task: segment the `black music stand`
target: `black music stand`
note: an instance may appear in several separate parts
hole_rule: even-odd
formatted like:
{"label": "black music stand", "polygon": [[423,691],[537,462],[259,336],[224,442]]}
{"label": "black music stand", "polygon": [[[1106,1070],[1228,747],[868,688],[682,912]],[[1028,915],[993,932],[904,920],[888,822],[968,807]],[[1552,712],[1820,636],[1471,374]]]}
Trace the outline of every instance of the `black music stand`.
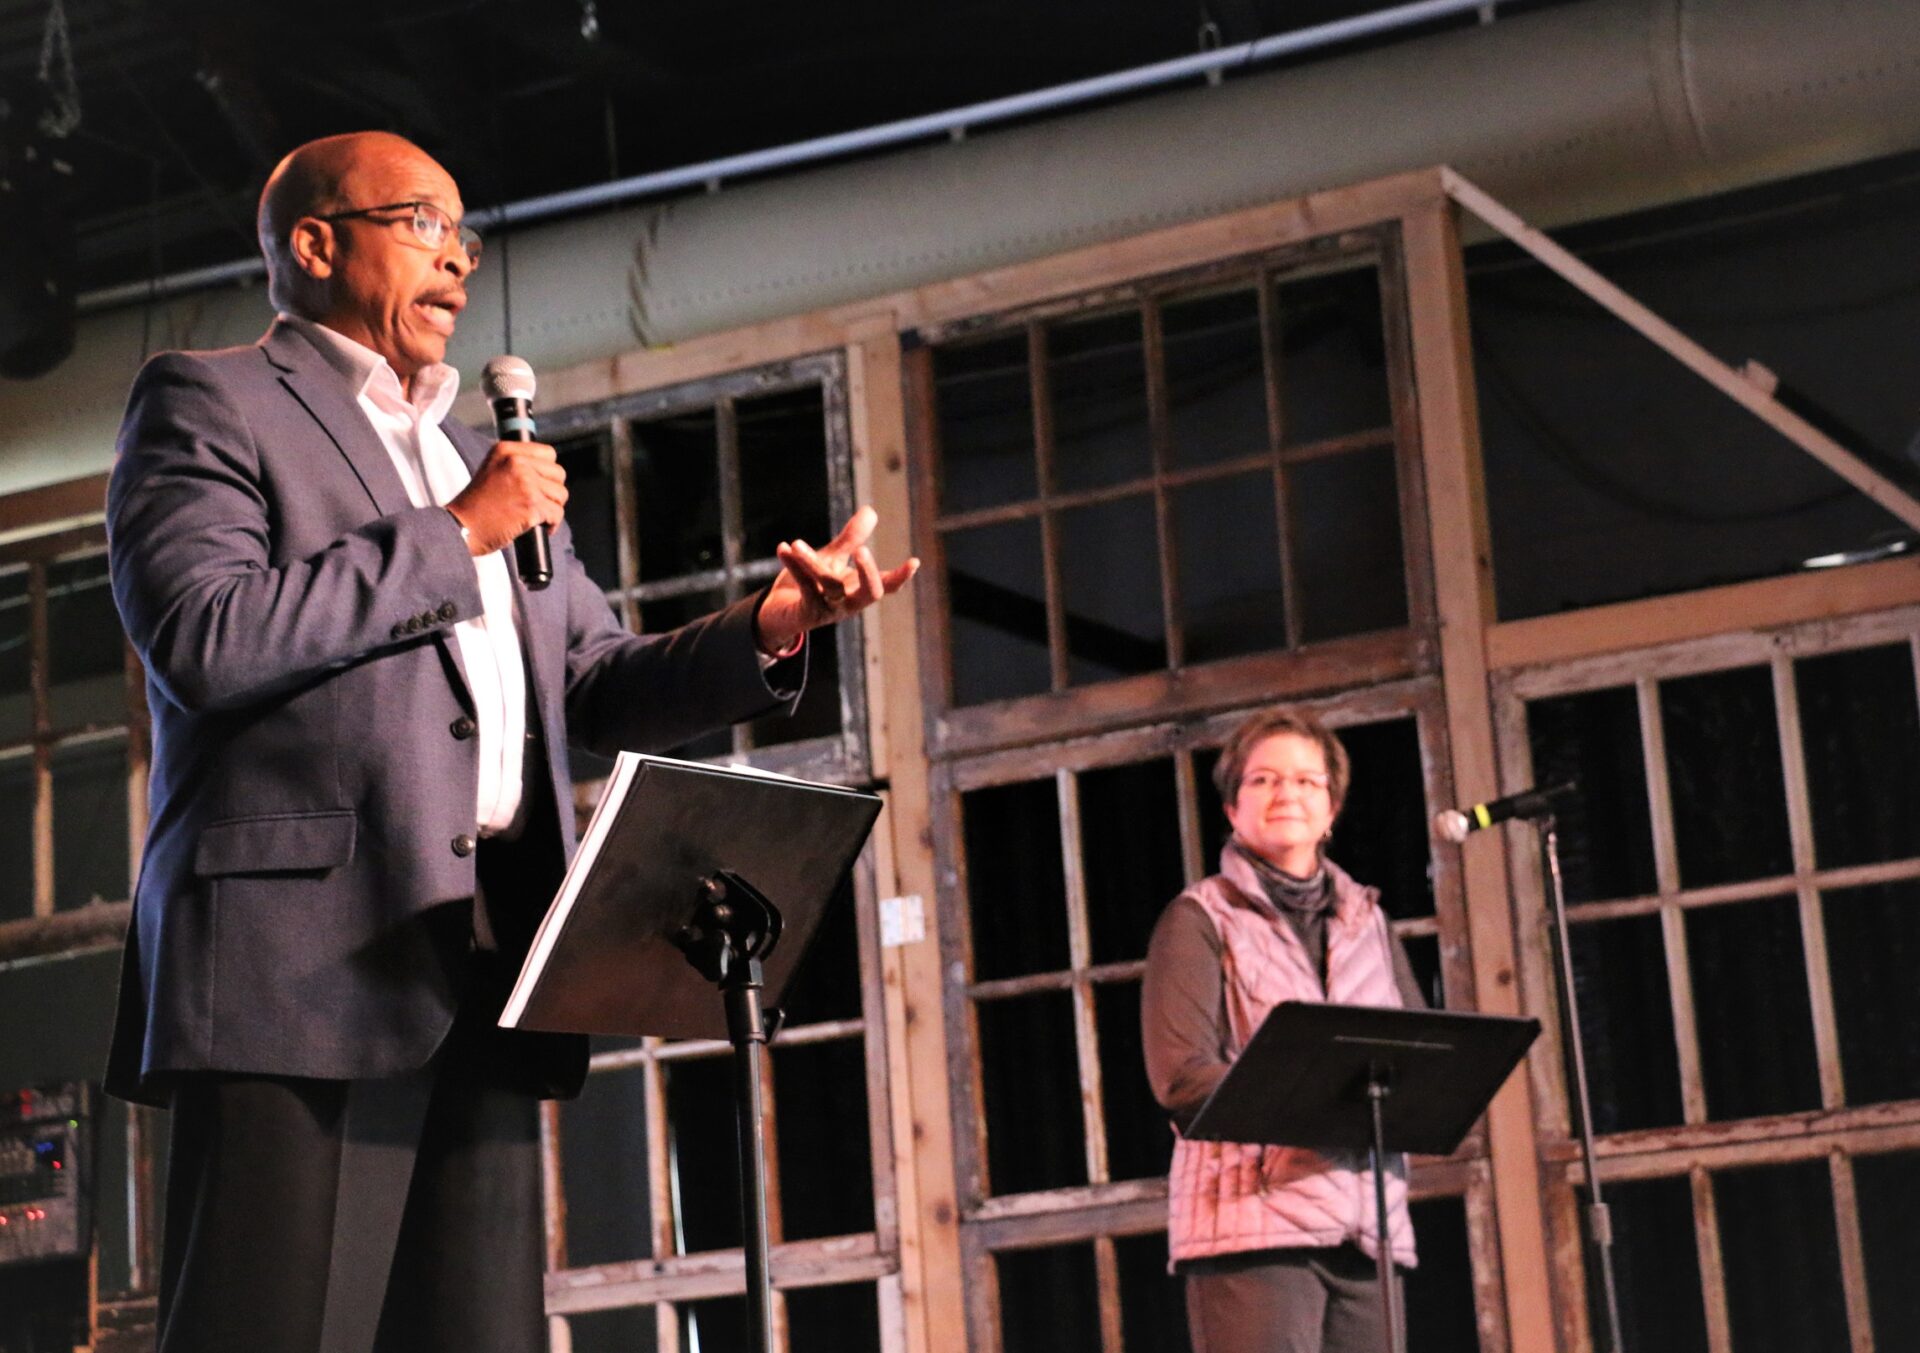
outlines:
{"label": "black music stand", "polygon": [[882,806],[874,794],[751,771],[622,753],[499,1021],[503,1027],[628,1036],[725,1037],[732,1043],[748,1303],[754,1349],[772,1350],[770,1247],[767,1222],[764,1110],[761,1091],[767,1043],[779,1021],[776,1008],[830,899],[858,856]]}
{"label": "black music stand", "polygon": [[1403,1353],[1404,1333],[1394,1295],[1385,1172],[1389,1151],[1447,1155],[1456,1148],[1540,1032],[1538,1020],[1485,1014],[1284,1001],[1273,1009],[1184,1133],[1190,1139],[1331,1149],[1368,1149],[1373,1170],[1377,1229],[1376,1260],[1390,1353]]}

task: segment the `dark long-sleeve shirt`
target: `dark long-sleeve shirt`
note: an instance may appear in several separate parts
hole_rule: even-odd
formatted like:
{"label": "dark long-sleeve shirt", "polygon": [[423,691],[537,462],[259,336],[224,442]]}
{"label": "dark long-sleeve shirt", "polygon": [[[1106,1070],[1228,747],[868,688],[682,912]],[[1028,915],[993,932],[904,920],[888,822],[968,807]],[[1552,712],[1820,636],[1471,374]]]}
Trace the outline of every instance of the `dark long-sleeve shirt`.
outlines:
{"label": "dark long-sleeve shirt", "polygon": [[[1164,911],[1151,938],[1142,994],[1143,1039],[1148,1077],[1156,1098],[1183,1130],[1231,1066],[1224,980],[1224,945],[1216,926],[1198,901],[1181,897]],[[1427,1006],[1398,934],[1391,937],[1393,968],[1403,1004],[1413,1009]],[[1321,912],[1316,923],[1324,928],[1325,913]]]}

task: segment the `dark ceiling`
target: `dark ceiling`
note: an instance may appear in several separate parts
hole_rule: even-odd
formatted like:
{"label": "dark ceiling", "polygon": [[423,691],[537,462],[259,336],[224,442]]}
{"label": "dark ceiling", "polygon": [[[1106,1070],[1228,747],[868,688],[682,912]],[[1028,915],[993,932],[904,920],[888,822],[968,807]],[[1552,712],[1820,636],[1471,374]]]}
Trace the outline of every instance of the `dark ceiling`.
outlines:
{"label": "dark ceiling", "polygon": [[[860,0],[820,5],[731,0],[672,6],[617,0],[341,0],[302,7],[270,0],[0,0],[0,173],[33,148],[71,168],[40,188],[76,234],[78,291],[249,255],[253,202],[267,170],[289,147],[316,135],[375,126],[404,132],[440,158],[460,180],[470,209],[940,110],[1195,52],[1208,20],[1226,45],[1394,6],[1385,0],[961,0],[915,5]],[[71,41],[71,90],[57,42],[44,81],[42,50],[50,18],[64,18]],[[78,124],[62,138],[40,129],[46,112],[72,111],[60,96],[77,94]],[[1499,6],[1506,14],[1564,0],[1521,0]]]}

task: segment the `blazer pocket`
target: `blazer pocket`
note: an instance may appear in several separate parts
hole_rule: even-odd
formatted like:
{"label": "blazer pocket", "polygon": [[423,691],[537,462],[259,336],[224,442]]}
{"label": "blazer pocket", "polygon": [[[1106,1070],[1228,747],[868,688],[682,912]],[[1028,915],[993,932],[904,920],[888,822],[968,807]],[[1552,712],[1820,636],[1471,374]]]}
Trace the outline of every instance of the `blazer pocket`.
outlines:
{"label": "blazer pocket", "polygon": [[349,810],[225,819],[209,824],[200,834],[194,857],[194,872],[201,876],[248,874],[326,872],[353,859],[357,826],[355,813]]}

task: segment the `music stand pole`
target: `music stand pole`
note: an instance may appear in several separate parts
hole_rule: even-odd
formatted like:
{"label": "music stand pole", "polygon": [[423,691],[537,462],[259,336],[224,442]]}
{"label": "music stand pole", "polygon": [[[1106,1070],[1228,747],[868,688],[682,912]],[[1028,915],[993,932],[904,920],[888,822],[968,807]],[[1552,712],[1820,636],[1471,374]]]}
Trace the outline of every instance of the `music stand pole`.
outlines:
{"label": "music stand pole", "polygon": [[1602,1291],[1607,1341],[1602,1353],[1625,1353],[1612,1256],[1612,1231],[1609,1210],[1603,1199],[1592,1123],[1591,1100],[1578,1007],[1557,838],[1557,823],[1551,812],[1538,820],[1547,898],[1553,926],[1556,985],[1565,1036],[1566,1059],[1571,1070],[1588,1204],[1584,1210],[1587,1234],[1592,1243]]}
{"label": "music stand pole", "polygon": [[1376,1213],[1376,1267],[1387,1339],[1387,1353],[1403,1353],[1405,1341],[1398,1304],[1395,1299],[1393,1266],[1385,1176],[1387,1159],[1384,1113],[1386,1100],[1391,1092],[1388,1069],[1379,1062],[1370,1064],[1368,1086],[1372,1135],[1371,1151]]}
{"label": "music stand pole", "polygon": [[702,904],[692,923],[675,939],[691,963],[719,986],[725,1005],[734,1081],[750,1348],[772,1353],[773,1339],[764,1106],[762,1089],[768,1034],[761,998],[763,979],[762,959],[772,952],[781,932],[780,911],[742,878],[722,870],[701,882]]}

